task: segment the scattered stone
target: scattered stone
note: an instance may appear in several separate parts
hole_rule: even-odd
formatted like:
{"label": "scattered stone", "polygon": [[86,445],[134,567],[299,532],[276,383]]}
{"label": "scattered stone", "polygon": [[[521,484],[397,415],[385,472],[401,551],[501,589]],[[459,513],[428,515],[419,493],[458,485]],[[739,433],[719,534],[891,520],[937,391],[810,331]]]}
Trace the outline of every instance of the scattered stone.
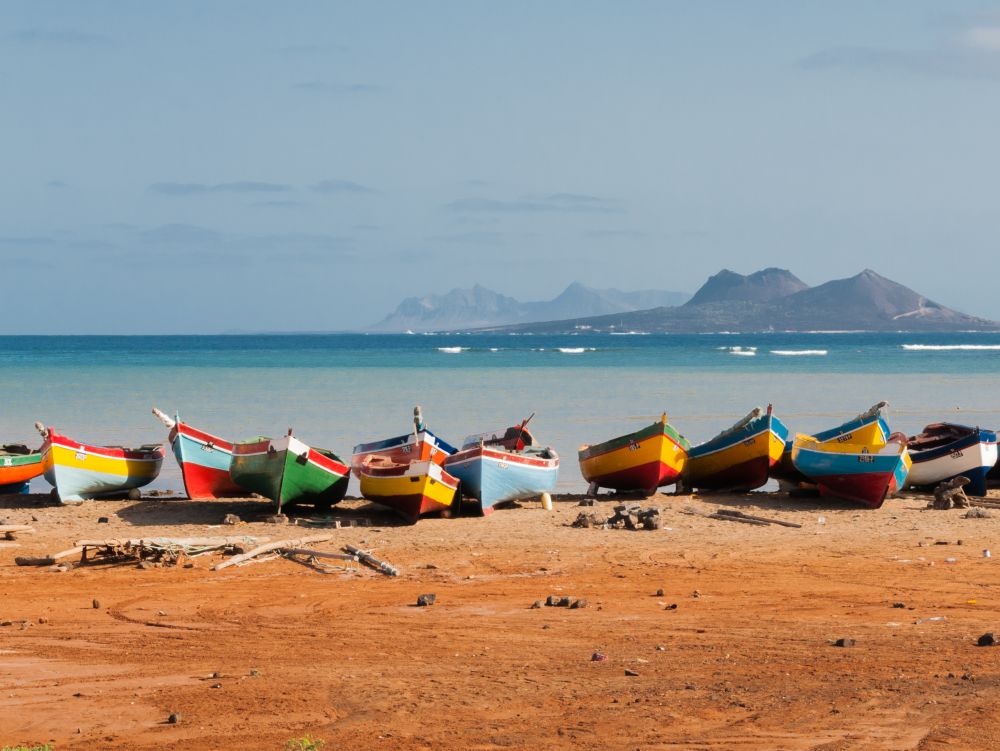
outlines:
{"label": "scattered stone", "polygon": [[101,608],[101,604],[99,600],[95,599],[92,600],[92,605],[93,609],[99,609]]}
{"label": "scattered stone", "polygon": [[657,645],[655,649],[657,650],[655,651],[661,652],[666,651],[666,650],[665,646],[661,645]]}
{"label": "scattered stone", "polygon": [[137,565],[138,568],[142,570],[148,570],[156,567],[156,564],[154,562],[146,560],[141,560]]}
{"label": "scattered stone", "polygon": [[846,638],[839,638],[834,642],[834,646],[843,648],[852,647],[856,645],[856,641],[854,639]]}
{"label": "scattered stone", "polygon": [[31,521],[36,522],[40,521],[39,517],[32,515],[31,517]]}
{"label": "scattered stone", "polygon": [[38,623],[40,624],[44,624],[48,623],[48,619],[45,617],[39,617],[38,619]]}
{"label": "scattered stone", "polygon": [[571,524],[570,526],[576,528],[594,528],[603,526],[605,523],[600,521],[595,513],[581,512]]}
{"label": "scattered stone", "polygon": [[991,647],[996,646],[997,640],[993,632],[986,632],[978,638],[977,645],[981,647]]}
{"label": "scattered stone", "polygon": [[892,604],[892,608],[897,609],[903,609],[906,607],[905,603],[901,602],[896,602]]}
{"label": "scattered stone", "polygon": [[194,563],[188,562],[183,565],[183,568],[188,569],[194,568]]}
{"label": "scattered stone", "polygon": [[265,518],[264,522],[270,524],[283,525],[287,525],[289,521],[287,516],[283,514],[279,514],[271,516]]}
{"label": "scattered stone", "polygon": [[934,498],[927,506],[935,510],[948,510],[952,508],[969,508],[971,504],[963,489],[970,481],[969,477],[959,476],[941,483],[934,490]]}
{"label": "scattered stone", "polygon": [[106,524],[110,523],[110,518],[108,517],[100,517],[96,520],[98,524]]}
{"label": "scattered stone", "polygon": [[578,502],[578,506],[593,507],[595,503],[595,499],[591,498],[585,498]]}
{"label": "scattered stone", "polygon": [[551,595],[546,598],[544,605],[547,606],[555,606],[561,597],[555,595]]}
{"label": "scattered stone", "polygon": [[693,598],[697,599],[701,597],[701,594],[699,590],[695,590],[692,594],[692,598]]}
{"label": "scattered stone", "polygon": [[950,545],[949,541],[943,540],[937,540],[933,543],[936,545]]}
{"label": "scattered stone", "polygon": [[624,672],[625,676],[635,677],[639,676],[639,672],[629,669],[625,669]]}
{"label": "scattered stone", "polygon": [[550,629],[550,625],[546,624],[543,624],[542,628],[543,630],[547,630]]}
{"label": "scattered stone", "polygon": [[171,713],[167,719],[167,724],[175,724],[179,723],[181,719],[181,715],[178,713]]}
{"label": "scattered stone", "polygon": [[219,683],[215,683],[210,686],[210,688],[215,689],[221,689],[223,684]]}
{"label": "scattered stone", "polygon": [[430,606],[435,604],[436,600],[436,594],[423,594],[418,596],[416,603],[418,607],[425,607]]}
{"label": "scattered stone", "polygon": [[546,605],[545,601],[541,600],[536,600],[530,607],[530,609],[539,609]]}
{"label": "scattered stone", "polygon": [[220,672],[217,671],[212,673],[209,677],[214,679],[221,678],[222,676]]}
{"label": "scattered stone", "polygon": [[252,668],[249,672],[249,676],[252,677],[261,677],[261,673],[258,668],[257,670],[256,668]]}
{"label": "scattered stone", "polygon": [[661,588],[656,591],[655,596],[658,597],[663,597],[665,593],[663,589]]}
{"label": "scattered stone", "polygon": [[962,681],[963,680],[969,681],[973,681],[975,680],[974,676],[971,673],[967,672],[961,676]]}
{"label": "scattered stone", "polygon": [[235,514],[229,513],[224,516],[222,523],[228,525],[238,525],[241,521],[240,517]]}
{"label": "scattered stone", "polygon": [[988,518],[992,518],[992,516],[986,509],[979,507],[969,508],[962,518],[977,518],[981,519]]}
{"label": "scattered stone", "polygon": [[603,654],[599,652],[594,652],[591,657],[591,661],[598,662],[602,662],[608,659],[607,655]]}
{"label": "scattered stone", "polygon": [[578,609],[587,607],[587,601],[581,598],[572,601],[569,606],[570,609]]}
{"label": "scattered stone", "polygon": [[673,603],[666,605],[664,609],[667,610],[674,610],[678,609],[678,604],[676,603]]}

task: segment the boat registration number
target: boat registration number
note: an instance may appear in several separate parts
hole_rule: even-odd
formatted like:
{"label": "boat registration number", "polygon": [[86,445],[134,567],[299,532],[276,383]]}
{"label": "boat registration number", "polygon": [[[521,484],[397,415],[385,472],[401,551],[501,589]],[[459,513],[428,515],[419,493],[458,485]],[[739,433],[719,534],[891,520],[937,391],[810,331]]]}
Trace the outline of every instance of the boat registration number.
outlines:
{"label": "boat registration number", "polygon": [[498,462],[498,468],[501,469],[507,469],[508,467],[508,463],[503,461],[499,461],[501,462]]}
{"label": "boat registration number", "polygon": [[755,438],[744,439],[743,444],[745,446],[752,446],[755,444],[756,440]]}
{"label": "boat registration number", "polygon": [[869,455],[859,455],[857,458],[859,463],[870,464],[875,462],[875,456]]}
{"label": "boat registration number", "polygon": [[401,447],[401,452],[404,454],[408,454],[412,452],[412,446],[408,445],[405,445]]}
{"label": "boat registration number", "polygon": [[86,453],[82,452],[76,452],[75,455],[76,460],[80,461],[84,461],[86,457]]}
{"label": "boat registration number", "polygon": [[844,443],[850,441],[853,437],[853,433],[847,433],[837,437],[837,442]]}
{"label": "boat registration number", "polygon": [[3,466],[7,467],[12,466],[12,459],[9,457],[4,457],[3,462]]}
{"label": "boat registration number", "polygon": [[634,441],[635,440],[630,440],[628,444],[628,449],[631,451],[635,451],[639,450],[640,446],[639,446],[638,442]]}
{"label": "boat registration number", "polygon": [[958,450],[951,452],[950,456],[954,459],[960,458],[965,455],[964,454],[961,450]]}

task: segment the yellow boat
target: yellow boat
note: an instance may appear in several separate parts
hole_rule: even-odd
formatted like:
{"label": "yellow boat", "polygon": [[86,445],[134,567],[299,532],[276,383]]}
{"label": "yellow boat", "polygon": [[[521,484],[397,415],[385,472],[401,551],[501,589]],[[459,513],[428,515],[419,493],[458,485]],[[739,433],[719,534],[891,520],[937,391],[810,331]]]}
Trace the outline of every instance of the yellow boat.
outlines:
{"label": "yellow boat", "polygon": [[683,470],[690,445],[667,421],[667,416],[664,412],[660,420],[641,430],[594,445],[581,446],[578,453],[582,475],[591,485],[589,492],[594,493],[601,487],[622,491],[637,490],[653,494],[658,487],[675,483]]}
{"label": "yellow boat", "polygon": [[368,500],[391,508],[413,523],[423,514],[451,509],[455,500],[459,481],[431,459],[404,464],[395,463],[387,457],[376,455],[368,455],[357,468],[359,475],[362,495]]}

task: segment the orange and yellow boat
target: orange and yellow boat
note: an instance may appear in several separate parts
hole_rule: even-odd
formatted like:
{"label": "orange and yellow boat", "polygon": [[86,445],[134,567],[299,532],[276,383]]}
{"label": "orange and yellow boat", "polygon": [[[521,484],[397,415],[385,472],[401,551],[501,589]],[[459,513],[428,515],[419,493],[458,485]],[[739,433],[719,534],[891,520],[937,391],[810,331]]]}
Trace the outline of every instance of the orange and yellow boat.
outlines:
{"label": "orange and yellow boat", "polygon": [[0,447],[0,494],[19,493],[24,490],[30,480],[41,475],[43,471],[41,451],[31,451],[27,446],[19,444],[8,444]]}
{"label": "orange and yellow boat", "polygon": [[451,510],[456,498],[459,481],[431,459],[403,464],[394,462],[386,456],[370,455],[357,467],[362,495],[368,500],[391,508],[412,523],[416,522],[420,516],[427,513]]}
{"label": "orange and yellow boat", "polygon": [[643,429],[594,445],[581,446],[578,454],[582,475],[590,484],[589,492],[594,493],[601,487],[622,491],[640,490],[652,495],[659,487],[675,483],[684,469],[690,444],[668,421],[665,412],[658,421]]}

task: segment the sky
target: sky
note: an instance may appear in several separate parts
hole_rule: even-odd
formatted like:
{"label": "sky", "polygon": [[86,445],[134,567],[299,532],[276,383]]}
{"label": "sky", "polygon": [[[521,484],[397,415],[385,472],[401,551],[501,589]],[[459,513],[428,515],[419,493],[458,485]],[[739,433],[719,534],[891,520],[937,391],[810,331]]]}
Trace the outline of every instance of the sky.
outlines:
{"label": "sky", "polygon": [[522,300],[550,299],[575,280],[594,287],[693,291],[722,267],[745,273],[771,266],[787,268],[812,285],[872,268],[948,306],[1000,320],[996,276],[1000,221],[1000,2],[808,2],[588,2],[580,0],[481,2],[277,2],[206,0],[159,3],[0,0],[0,258],[10,333],[198,333],[359,329],[382,318],[404,298],[479,284]]}

